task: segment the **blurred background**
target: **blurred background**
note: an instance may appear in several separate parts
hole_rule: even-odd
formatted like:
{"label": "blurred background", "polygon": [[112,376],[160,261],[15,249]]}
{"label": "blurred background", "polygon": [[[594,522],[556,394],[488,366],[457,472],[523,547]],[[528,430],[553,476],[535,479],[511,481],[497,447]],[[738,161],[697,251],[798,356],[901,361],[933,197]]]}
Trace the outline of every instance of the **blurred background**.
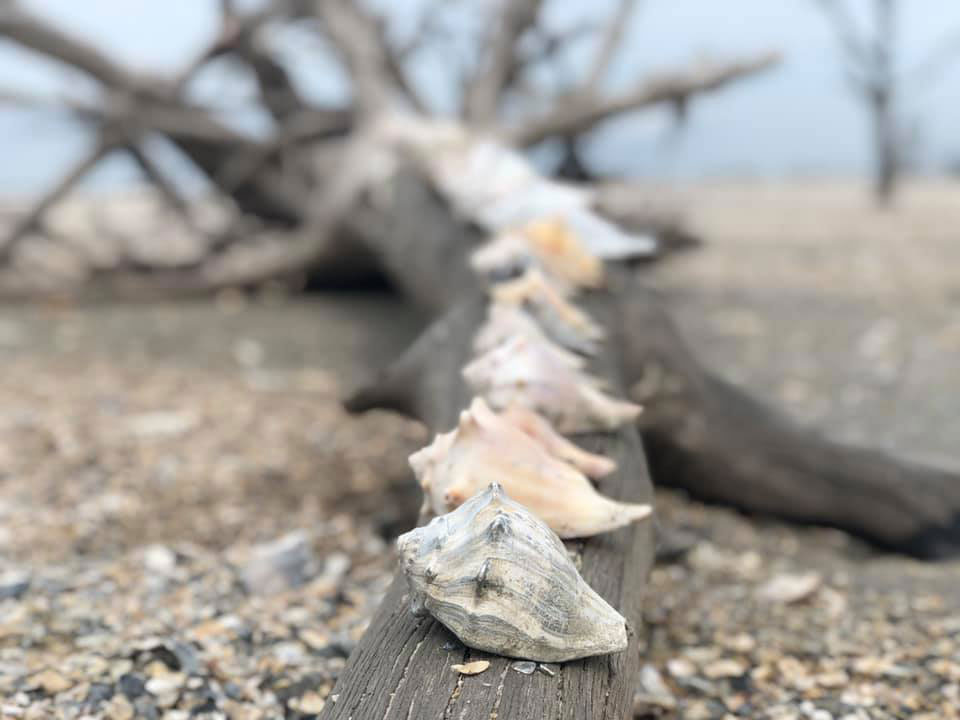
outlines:
{"label": "blurred background", "polygon": [[[391,166],[381,154],[354,155],[376,113],[397,110],[460,123],[519,149],[544,174],[597,188],[610,212],[664,237],[665,254],[642,268],[703,364],[801,424],[832,438],[960,471],[960,4],[946,0],[794,0],[567,2],[276,0],[0,0],[0,645],[0,716],[110,717],[307,717],[318,713],[392,576],[391,541],[417,513],[405,457],[429,439],[423,426],[385,411],[350,417],[339,406],[344,394],[402,352],[428,321],[358,241],[369,230],[370,198],[343,205],[340,183],[382,183]],[[674,491],[657,491],[661,517],[694,539],[651,579],[649,667],[669,678],[668,663],[709,646],[754,668],[790,657],[810,677],[842,671],[822,662],[833,649],[810,650],[810,632],[831,625],[844,643],[885,639],[889,663],[909,668],[910,676],[841,670],[875,685],[876,707],[915,707],[946,718],[959,697],[953,640],[940,649],[954,669],[932,669],[917,659],[956,609],[957,565],[929,566],[890,556],[832,529],[797,527],[699,504]],[[672,678],[668,700],[638,709],[638,716],[712,717],[728,687],[725,680],[689,685]],[[745,614],[741,592],[783,576],[807,578],[799,603]],[[745,714],[787,702],[758,680]],[[761,634],[774,655],[758,658],[742,637]],[[848,695],[829,712],[860,712]],[[812,697],[841,697],[843,683]],[[809,700],[801,682],[788,702]]]}

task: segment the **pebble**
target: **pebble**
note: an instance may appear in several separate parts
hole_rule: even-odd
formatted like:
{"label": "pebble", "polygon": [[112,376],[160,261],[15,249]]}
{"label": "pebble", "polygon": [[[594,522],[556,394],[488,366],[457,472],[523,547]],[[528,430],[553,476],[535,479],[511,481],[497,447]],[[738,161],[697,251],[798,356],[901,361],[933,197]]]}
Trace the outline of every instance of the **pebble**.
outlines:
{"label": "pebble", "polygon": [[537,663],[529,661],[519,661],[511,664],[512,669],[522,674],[529,675],[534,673],[537,668]]}
{"label": "pebble", "polygon": [[74,683],[55,670],[47,669],[30,676],[27,682],[27,686],[32,689],[39,690],[49,695],[54,695],[67,690],[73,687]]}
{"label": "pebble", "polygon": [[455,664],[451,666],[452,670],[462,675],[474,675],[482,673],[489,668],[490,662],[486,660],[480,660],[462,664]]}
{"label": "pebble", "polygon": [[675,678],[685,678],[693,676],[696,672],[696,666],[688,660],[683,658],[672,658],[667,663],[667,669],[671,676]]}
{"label": "pebble", "polygon": [[302,531],[294,531],[274,541],[254,547],[242,572],[244,582],[249,592],[263,595],[274,594],[302,586],[311,578],[315,571],[316,563],[308,535]]}
{"label": "pebble", "polygon": [[704,666],[704,675],[710,679],[714,679],[738,677],[744,675],[747,669],[743,662],[735,659],[719,659]]}
{"label": "pebble", "polygon": [[127,673],[119,677],[118,683],[120,690],[127,699],[134,700],[146,692],[145,679],[135,674]]}
{"label": "pebble", "polygon": [[315,692],[308,692],[296,701],[291,703],[291,707],[299,712],[312,715],[320,713],[325,705],[324,699]]}
{"label": "pebble", "polygon": [[17,570],[8,570],[0,573],[0,601],[11,599],[18,599],[29,590],[31,580],[30,572]]}
{"label": "pebble", "polygon": [[822,579],[819,573],[813,572],[798,574],[782,574],[774,577],[762,585],[758,590],[758,595],[761,599],[773,602],[788,604],[799,602],[808,598],[821,586]]}

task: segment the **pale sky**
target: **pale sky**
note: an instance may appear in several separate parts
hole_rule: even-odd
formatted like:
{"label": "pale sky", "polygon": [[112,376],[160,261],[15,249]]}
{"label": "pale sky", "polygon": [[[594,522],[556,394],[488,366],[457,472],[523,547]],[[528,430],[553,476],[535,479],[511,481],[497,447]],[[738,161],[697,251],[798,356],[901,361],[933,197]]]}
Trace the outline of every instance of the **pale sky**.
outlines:
{"label": "pale sky", "polygon": [[[835,37],[811,0],[645,0],[630,27],[629,38],[610,75],[610,89],[627,86],[647,72],[684,65],[699,58],[725,58],[770,49],[780,50],[786,58],[779,69],[695,103],[685,128],[678,132],[665,112],[650,112],[624,117],[597,132],[590,143],[591,158],[604,170],[676,180],[729,176],[858,175],[869,167],[868,121],[845,86]],[[156,72],[173,72],[204,44],[216,28],[216,1],[200,0],[21,0],[27,7],[79,35],[97,42],[111,55],[135,67]],[[35,192],[51,182],[88,142],[83,132],[51,113],[23,113],[0,107],[0,192]],[[928,172],[960,160],[960,57],[941,77],[904,86],[904,111],[919,130],[918,162]],[[960,4],[954,0],[902,1],[901,67],[908,68],[950,33],[960,33]],[[46,95],[85,92],[85,79],[0,42],[0,90],[13,88]],[[305,94],[325,101],[343,98],[347,88],[340,73],[305,33],[275,38]],[[211,67],[193,88],[198,97],[236,111],[253,89],[241,78],[221,67]],[[413,73],[437,108],[452,108],[454,84],[448,55],[424,54]],[[603,17],[616,0],[554,1],[547,4],[551,26],[565,27]],[[393,31],[402,36],[414,23],[422,0],[378,0],[377,7],[390,8]],[[542,78],[550,87],[567,83],[591,48],[585,42],[565,59],[561,68]],[[98,186],[115,186],[135,176],[121,163],[113,163],[93,180]],[[845,0],[865,25],[870,0]],[[470,14],[456,19],[464,28],[474,27]],[[489,0],[460,4],[479,8]]]}

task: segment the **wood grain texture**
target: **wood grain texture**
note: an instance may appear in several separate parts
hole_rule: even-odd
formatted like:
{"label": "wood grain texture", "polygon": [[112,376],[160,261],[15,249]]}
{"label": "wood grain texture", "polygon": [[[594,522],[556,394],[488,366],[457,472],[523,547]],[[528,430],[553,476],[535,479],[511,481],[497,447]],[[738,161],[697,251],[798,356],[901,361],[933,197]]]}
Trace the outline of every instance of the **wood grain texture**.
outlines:
{"label": "wood grain texture", "polygon": [[[431,618],[416,618],[409,613],[404,579],[397,578],[344,670],[320,718],[329,719],[392,720],[545,718],[567,720],[622,719],[630,716],[639,663],[638,641],[643,593],[653,554],[653,534],[651,520],[618,531],[567,545],[577,551],[582,577],[629,621],[629,645],[625,652],[550,666],[556,674],[552,677],[540,671],[525,676],[510,667],[516,661],[466,649],[451,633]],[[450,311],[430,331],[432,352],[419,354],[426,366],[418,377],[412,373],[406,382],[415,383],[418,415],[435,431],[452,427],[460,410],[469,404],[469,394],[458,371],[470,354],[470,343],[483,313],[475,298]],[[608,455],[618,462],[618,471],[598,482],[599,491],[613,498],[633,502],[652,502],[652,489],[639,437],[632,426],[615,433],[580,436],[576,441],[588,449]],[[612,294],[596,292],[583,303],[597,320],[610,329],[612,336],[591,369],[622,392],[617,354],[607,349],[617,347],[616,329],[621,326]],[[491,667],[477,676],[459,677],[450,665],[477,659],[489,659]]]}

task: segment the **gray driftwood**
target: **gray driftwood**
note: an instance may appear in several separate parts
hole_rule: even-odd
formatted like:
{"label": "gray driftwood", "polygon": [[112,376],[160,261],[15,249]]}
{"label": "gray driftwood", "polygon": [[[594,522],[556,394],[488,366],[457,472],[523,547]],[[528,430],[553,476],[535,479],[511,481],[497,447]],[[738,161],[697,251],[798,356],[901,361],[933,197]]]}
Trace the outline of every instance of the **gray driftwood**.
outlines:
{"label": "gray driftwood", "polygon": [[[588,583],[627,618],[631,630],[627,652],[551,666],[552,676],[540,671],[528,676],[510,668],[515,661],[467,649],[445,628],[430,618],[416,618],[410,614],[403,579],[396,580],[359,645],[350,658],[321,717],[342,719],[437,718],[538,718],[619,719],[629,715],[639,665],[638,636],[643,593],[653,554],[652,523],[644,523],[570,545],[580,555],[581,573]],[[395,366],[393,381],[405,383],[414,400],[404,409],[422,418],[433,431],[448,430],[471,399],[458,372],[469,357],[472,337],[483,316],[485,302],[478,294],[459,303],[428,330],[419,347],[434,346],[426,363]],[[626,501],[651,502],[652,489],[637,431],[630,426],[615,434],[582,436],[577,440],[588,449],[606,454],[618,461],[619,470],[598,483],[603,494]],[[587,306],[596,318],[612,329],[618,326],[614,296],[604,293],[589,299]],[[609,350],[596,360],[595,371],[622,389],[616,355]],[[450,667],[454,664],[477,659],[491,660],[490,668],[481,675],[461,678]],[[620,338],[610,337],[608,348],[616,348]],[[355,398],[354,407],[364,404]]]}

